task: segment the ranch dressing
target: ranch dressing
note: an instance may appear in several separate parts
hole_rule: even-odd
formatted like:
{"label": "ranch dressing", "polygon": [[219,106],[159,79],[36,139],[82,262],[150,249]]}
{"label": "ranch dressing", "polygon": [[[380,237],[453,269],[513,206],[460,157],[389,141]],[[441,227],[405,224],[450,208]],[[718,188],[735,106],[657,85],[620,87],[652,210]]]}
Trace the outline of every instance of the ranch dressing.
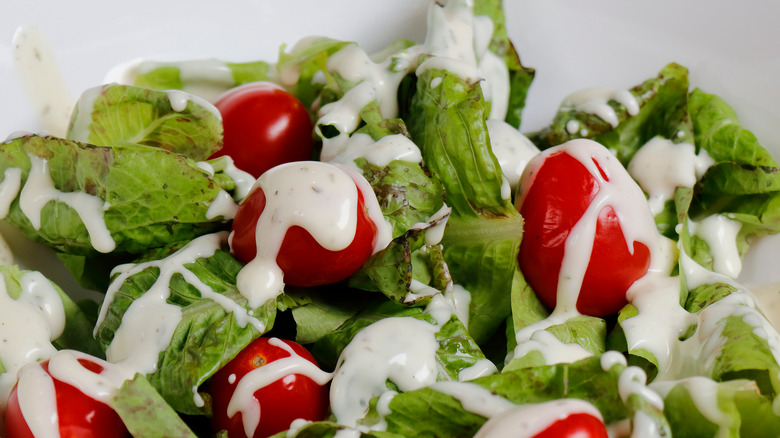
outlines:
{"label": "ranch dressing", "polygon": [[584,400],[569,398],[540,403],[513,406],[493,416],[488,416],[488,420],[478,431],[474,438],[502,438],[506,437],[531,438],[544,431],[554,423],[564,419],[572,414],[583,413],[596,417],[603,422],[603,418],[600,412],[590,403]]}
{"label": "ranch dressing", "polygon": [[624,106],[628,114],[633,116],[639,113],[639,106],[638,102],[632,93],[627,90],[615,90],[607,88],[600,88],[589,88],[577,91],[569,95],[563,100],[562,107],[572,108],[576,110],[595,115],[611,125],[614,129],[619,123],[618,116],[614,108],[608,104],[609,101],[614,101]]}

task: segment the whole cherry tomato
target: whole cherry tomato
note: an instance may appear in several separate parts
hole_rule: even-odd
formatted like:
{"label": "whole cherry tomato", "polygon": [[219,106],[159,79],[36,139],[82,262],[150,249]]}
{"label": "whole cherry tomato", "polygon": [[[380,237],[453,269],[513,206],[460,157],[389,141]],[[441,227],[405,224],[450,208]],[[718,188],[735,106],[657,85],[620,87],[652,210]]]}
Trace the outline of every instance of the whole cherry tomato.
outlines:
{"label": "whole cherry tomato", "polygon": [[[88,396],[72,385],[53,378],[57,409],[58,422],[60,437],[65,438],[87,438],[124,437],[130,436],[124,424],[116,412],[109,406]],[[5,414],[6,418],[6,438],[35,438],[23,415],[16,386],[10,394]],[[80,358],[78,363],[96,374],[102,372],[103,366],[88,360]],[[39,364],[48,374],[48,360]]]}
{"label": "whole cherry tomato", "polygon": [[[603,316],[615,313],[627,303],[626,292],[635,281],[647,273],[652,256],[646,241],[652,240],[651,234],[657,232],[644,196],[625,170],[606,148],[588,140],[577,140],[547,150],[532,159],[521,178],[519,195],[516,200],[516,206],[524,219],[524,230],[518,260],[526,279],[543,303],[549,308],[556,308],[562,267],[565,257],[573,257],[567,266],[587,264],[576,301],[576,308],[580,313],[593,316]],[[645,242],[634,240],[631,246],[626,239],[626,227],[631,227],[630,236],[642,235]],[[584,245],[586,258],[578,260],[575,245]],[[610,192],[597,201],[600,191]],[[620,215],[631,219],[621,221]],[[584,221],[596,221],[595,226]],[[572,277],[570,270],[563,275]]]}
{"label": "whole cherry tomato", "polygon": [[[366,204],[365,197],[375,195],[363,193],[358,184],[356,212],[357,224],[353,240],[346,248],[335,251],[327,249],[320,245],[310,232],[300,226],[295,225],[287,228],[275,261],[284,274],[284,283],[295,286],[311,286],[335,283],[345,279],[358,270],[372,255],[377,238],[377,226],[370,216]],[[257,252],[256,239],[256,230],[259,217],[265,211],[267,198],[262,186],[257,186],[242,203],[233,220],[230,247],[238,260],[247,263],[254,259]],[[326,163],[302,163],[301,166],[334,166]],[[340,205],[334,204],[324,207],[338,209]],[[265,177],[271,178],[275,173],[269,172]],[[272,232],[267,229],[260,232]]]}
{"label": "whole cherry tomato", "polygon": [[227,155],[232,157],[237,167],[257,177],[272,167],[286,162],[308,160],[312,154],[312,125],[306,108],[297,98],[272,83],[259,82],[242,85],[226,92],[213,104],[221,112],[224,132],[223,139],[223,147],[209,158]]}
{"label": "whole cherry tomato", "polygon": [[545,430],[533,436],[533,438],[607,438],[608,436],[606,428],[602,420],[592,415],[585,413],[573,413],[565,418],[554,422]]}
{"label": "whole cherry tomato", "polygon": [[[254,404],[259,416],[254,432],[251,436],[255,438],[267,437],[288,429],[294,420],[301,419],[312,421],[324,420],[328,413],[328,390],[324,382],[318,383],[307,375],[288,373],[308,369],[321,376],[328,376],[317,369],[315,360],[308,351],[295,342],[263,337],[252,342],[210,379],[209,390],[213,399],[213,411],[212,424],[215,431],[226,430],[230,438],[247,437],[243,416],[246,409],[240,399],[232,402],[238,411],[233,416],[229,415],[229,409],[239,385],[246,384],[252,385],[253,374],[262,385],[249,387],[253,391],[249,402]],[[283,366],[274,367],[274,363]]]}

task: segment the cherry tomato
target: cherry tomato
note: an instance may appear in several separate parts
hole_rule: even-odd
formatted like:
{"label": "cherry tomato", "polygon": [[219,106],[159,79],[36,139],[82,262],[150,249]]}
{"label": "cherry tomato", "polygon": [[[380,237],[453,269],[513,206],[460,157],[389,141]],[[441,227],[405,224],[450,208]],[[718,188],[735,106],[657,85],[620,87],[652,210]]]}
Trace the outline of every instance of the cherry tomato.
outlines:
{"label": "cherry tomato", "polygon": [[[555,308],[557,301],[558,282],[568,237],[601,189],[596,176],[580,161],[561,148],[536,156],[530,163],[520,182],[522,193],[516,200],[516,206],[524,219],[524,232],[518,257],[520,266],[527,280],[542,302],[549,308]],[[650,249],[643,243],[635,240],[632,253],[629,249],[618,217],[611,204],[607,204],[598,213],[592,249],[576,303],[577,310],[584,315],[603,316],[615,313],[627,303],[626,292],[631,285],[648,271],[650,260]],[[647,205],[641,191],[621,191],[621,196],[641,196],[636,205]],[[607,172],[593,159],[601,178],[610,181]],[[616,171],[626,172],[618,163]]]}
{"label": "cherry tomato", "polygon": [[[260,419],[253,437],[258,438],[267,437],[288,429],[293,421],[300,418],[311,421],[325,420],[328,413],[328,386],[321,386],[309,377],[299,374],[289,374],[253,392],[254,401],[259,404]],[[316,361],[306,349],[294,342],[272,338],[258,338],[241,351],[238,355],[212,377],[209,386],[213,401],[213,411],[212,424],[215,431],[227,430],[229,438],[246,437],[241,410],[231,417],[228,416],[228,406],[240,381],[250,372],[278,360],[291,357],[291,354],[272,340],[284,342],[297,356],[316,365]]]}
{"label": "cherry tomato", "polygon": [[[277,264],[284,274],[284,283],[295,286],[312,286],[335,283],[345,279],[358,270],[372,256],[377,236],[377,227],[369,215],[363,192],[358,189],[357,210],[357,224],[354,238],[349,246],[341,250],[331,251],[321,246],[307,230],[299,226],[293,226],[287,229],[276,259]],[[262,188],[256,187],[242,203],[235,216],[232,226],[233,231],[230,246],[237,259],[245,263],[250,262],[257,254],[256,239],[256,224],[266,205],[266,196]]]}
{"label": "cherry tomato", "polygon": [[214,104],[221,114],[223,123],[223,147],[210,158],[228,155],[232,157],[237,167],[257,177],[272,167],[286,162],[308,160],[312,154],[312,125],[306,108],[298,99],[274,84],[262,82],[246,84],[227,91]]}
{"label": "cherry tomato", "polygon": [[[109,406],[88,396],[72,385],[53,378],[56,400],[60,437],[65,438],[80,438],[125,437],[130,435],[118,414]],[[23,416],[15,386],[10,395],[6,411],[6,438],[35,438]],[[98,373],[102,372],[102,366],[84,359],[78,359],[81,365],[93,372]],[[48,361],[44,361],[40,364],[48,374]]]}
{"label": "cherry tomato", "polygon": [[585,413],[573,413],[565,418],[554,422],[545,430],[533,436],[533,438],[607,438],[608,436],[606,428],[602,420],[592,415]]}

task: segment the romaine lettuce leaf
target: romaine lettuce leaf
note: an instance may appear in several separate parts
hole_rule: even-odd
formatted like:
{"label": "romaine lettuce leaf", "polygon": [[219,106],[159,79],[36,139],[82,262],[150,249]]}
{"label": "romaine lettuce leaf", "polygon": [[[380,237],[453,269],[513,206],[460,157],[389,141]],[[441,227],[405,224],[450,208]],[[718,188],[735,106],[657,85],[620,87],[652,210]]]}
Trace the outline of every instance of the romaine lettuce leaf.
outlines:
{"label": "romaine lettuce leaf", "polygon": [[[201,393],[203,406],[196,405],[194,388],[198,388],[213,374],[253,340],[262,334],[252,323],[243,323],[223,304],[207,296],[202,296],[198,288],[190,283],[178,272],[170,278],[168,303],[181,307],[182,317],[175,330],[169,345],[159,356],[156,371],[146,376],[148,380],[176,411],[188,414],[206,414],[210,412],[210,398],[207,393]],[[188,270],[215,293],[221,296],[220,300],[229,300],[239,307],[247,310],[267,330],[272,327],[276,313],[276,300],[270,300],[261,307],[250,309],[245,298],[236,290],[236,275],[243,265],[226,252],[218,250],[212,256],[199,258],[193,263],[188,263],[178,268]],[[126,278],[117,291],[104,306],[108,306],[105,317],[96,330],[96,337],[105,347],[110,345],[125,313],[134,301],[150,290],[160,276],[160,267],[150,266]]]}
{"label": "romaine lettuce leaf", "polygon": [[109,84],[87,90],[80,98],[74,110],[66,138],[99,146],[142,145],[156,147],[185,155],[196,161],[205,160],[222,147],[222,122],[218,110],[205,100],[175,90],[159,91],[133,86]]}
{"label": "romaine lettuce leaf", "polygon": [[[31,155],[43,159],[56,191],[82,193],[95,197],[103,207],[103,221],[115,245],[113,253],[138,253],[173,242],[190,240],[195,237],[223,227],[225,218],[220,214],[211,215],[209,209],[216,201],[228,195],[225,191],[233,188],[233,181],[221,174],[213,177],[188,158],[162,149],[144,146],[126,146],[102,147],[51,137],[25,136],[0,144],[0,152],[4,158],[0,163],[0,176],[8,168],[20,168],[22,172],[22,190],[32,167]],[[65,203],[55,200],[49,202],[42,208],[40,227],[35,227],[20,207],[20,195],[12,203],[5,219],[33,240],[44,243],[59,251],[77,255],[97,255],[89,232],[78,212]],[[218,183],[228,184],[224,190]]]}
{"label": "romaine lettuce leaf", "polygon": [[131,434],[136,437],[147,436],[163,436],[173,438],[195,438],[196,436],[184,422],[181,418],[166,402],[142,374],[137,374],[134,378],[125,382],[115,396],[111,399],[110,405],[118,414]]}
{"label": "romaine lettuce leaf", "polygon": [[[664,67],[659,74],[628,90],[637,102],[640,111],[632,116],[624,105],[613,99],[606,102],[615,112],[619,124],[615,127],[597,115],[564,105],[559,110],[550,126],[534,133],[529,134],[529,138],[542,150],[576,138],[591,138],[614,152],[622,164],[626,166],[638,149],[653,137],[658,136],[680,142],[692,142],[692,130],[687,109],[688,72],[685,67],[673,63]],[[570,124],[576,125],[578,129],[569,131]]]}
{"label": "romaine lettuce leaf", "polygon": [[[486,105],[478,84],[470,84],[459,77],[445,71],[429,70],[417,80],[417,91],[412,100],[411,112],[407,122],[412,138],[421,149],[426,166],[441,180],[445,191],[445,202],[453,209],[443,236],[444,256],[455,281],[471,293],[470,314],[468,324],[470,333],[480,343],[485,342],[510,313],[510,293],[517,264],[517,254],[522,233],[522,219],[503,190],[505,181],[499,165],[491,150],[485,121]],[[430,85],[438,82],[435,88]]]}

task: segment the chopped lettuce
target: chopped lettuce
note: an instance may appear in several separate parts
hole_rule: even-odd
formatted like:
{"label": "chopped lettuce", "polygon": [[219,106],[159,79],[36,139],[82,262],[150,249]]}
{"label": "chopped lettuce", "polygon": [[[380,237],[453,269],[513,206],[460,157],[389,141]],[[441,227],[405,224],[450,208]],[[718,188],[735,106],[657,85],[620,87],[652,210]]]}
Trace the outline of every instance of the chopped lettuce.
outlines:
{"label": "chopped lettuce", "polygon": [[211,104],[197,97],[173,90],[159,91],[139,87],[111,84],[88,90],[82,95],[74,110],[66,138],[99,146],[141,145],[156,147],[187,156],[197,161],[206,159],[222,147],[222,126],[220,114]]}
{"label": "chopped lettuce", "polygon": [[[218,296],[203,296],[200,289],[180,273],[173,274],[168,285],[170,295],[166,302],[181,308],[181,319],[176,327],[169,344],[159,355],[155,372],[147,375],[148,380],[176,411],[188,414],[204,414],[210,412],[210,396],[206,393],[199,393],[204,403],[197,405],[194,389],[199,387],[214,373],[253,340],[272,327],[276,312],[276,302],[272,299],[255,309],[248,308],[247,300],[236,290],[236,275],[243,265],[226,252],[218,250],[212,256],[199,258],[193,263],[187,263],[176,269],[188,271]],[[126,278],[109,301],[102,305],[107,308],[105,317],[96,329],[96,337],[106,348],[111,345],[115,333],[124,322],[123,317],[135,300],[149,292],[161,275],[161,268],[151,263],[147,268]],[[252,322],[236,316],[234,308],[246,310],[264,329],[263,333]],[[225,300],[229,302],[231,307],[226,307]],[[170,270],[170,261],[165,265]]]}
{"label": "chopped lettuce", "polygon": [[[51,137],[23,136],[0,144],[0,152],[5,157],[0,164],[0,175],[8,168],[20,168],[22,172],[22,188],[30,173],[33,156],[44,163],[43,177],[50,176],[56,192],[77,193],[93,196],[100,205],[93,214],[83,217],[68,204],[59,200],[56,196],[42,207],[39,226],[34,226],[21,207],[18,195],[5,219],[33,240],[47,244],[58,251],[78,255],[97,255],[96,250],[85,222],[100,214],[105,225],[116,247],[107,249],[116,253],[139,253],[174,242],[185,241],[223,227],[225,218],[221,215],[209,216],[211,205],[235,186],[233,181],[220,174],[213,177],[190,159],[158,148],[134,145],[103,147]],[[224,190],[217,182],[227,183]]]}

